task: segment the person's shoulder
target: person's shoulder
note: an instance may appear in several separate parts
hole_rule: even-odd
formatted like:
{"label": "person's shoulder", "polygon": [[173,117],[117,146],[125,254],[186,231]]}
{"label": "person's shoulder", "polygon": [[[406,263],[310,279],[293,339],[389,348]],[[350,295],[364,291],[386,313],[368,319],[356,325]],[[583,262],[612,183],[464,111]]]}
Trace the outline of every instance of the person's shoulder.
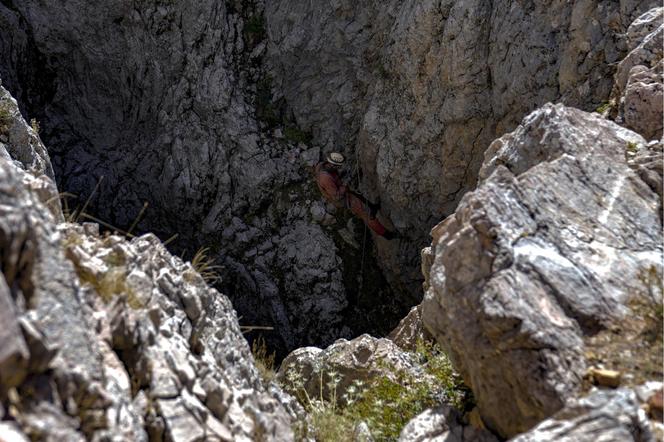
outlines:
{"label": "person's shoulder", "polygon": [[325,172],[329,172],[327,169],[325,161],[319,161],[314,167],[314,171],[315,169],[316,173]]}

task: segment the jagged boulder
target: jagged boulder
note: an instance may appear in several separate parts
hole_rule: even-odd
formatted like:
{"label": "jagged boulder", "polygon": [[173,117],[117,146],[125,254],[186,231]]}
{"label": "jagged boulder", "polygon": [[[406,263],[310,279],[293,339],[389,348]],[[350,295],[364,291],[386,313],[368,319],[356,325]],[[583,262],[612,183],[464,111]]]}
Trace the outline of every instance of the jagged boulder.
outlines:
{"label": "jagged boulder", "polygon": [[63,217],[58,191],[56,187],[54,174],[49,155],[38,134],[23,118],[16,101],[6,89],[0,84],[0,157],[11,162],[22,170],[29,172],[21,175],[25,183],[32,191],[49,209],[59,222]]}
{"label": "jagged boulder", "polygon": [[504,437],[521,433],[562,408],[566,401],[579,393],[586,368],[583,341],[628,313],[630,298],[644,291],[642,275],[651,271],[662,276],[661,209],[660,198],[627,163],[628,150],[646,148],[642,137],[596,115],[563,106],[549,104],[527,116],[516,130],[495,141],[486,152],[477,190],[466,195],[454,214],[432,229],[434,259],[429,278],[430,286],[423,304],[423,320],[473,390],[484,424]]}
{"label": "jagged boulder", "polygon": [[143,397],[139,414],[147,416],[146,423],[151,435],[161,433],[175,440],[192,440],[209,437],[225,440],[254,440],[259,433],[270,440],[290,439],[290,418],[283,407],[262,384],[253,363],[253,358],[237,324],[235,313],[228,299],[207,285],[192,267],[169,254],[158,239],[151,234],[128,241],[118,236],[103,237],[86,231],[85,227],[63,225],[67,256],[73,263],[88,292],[88,299],[97,313],[97,328],[106,341],[106,351],[118,354],[128,374],[133,391],[138,389]]}
{"label": "jagged boulder", "polygon": [[[58,224],[58,218],[29,183],[38,178],[50,179],[39,170],[22,165],[39,163],[40,159],[23,158],[18,162],[0,158],[0,302],[3,331],[0,335],[0,420],[11,420],[0,427],[39,440],[206,440],[292,440],[293,401],[274,385],[268,387],[261,380],[229,299],[207,285],[191,265],[171,255],[154,235],[148,235],[130,240],[115,235],[99,235],[97,225]],[[10,154],[19,150],[9,137],[1,147]],[[29,154],[40,155],[38,148]]]}
{"label": "jagged boulder", "polygon": [[615,441],[651,442],[655,440],[646,415],[635,392],[629,389],[620,389],[616,390],[597,390],[585,397],[573,400],[553,416],[538,425],[530,431],[509,440],[513,442],[546,442],[550,441],[571,442],[594,442],[598,440]]}
{"label": "jagged boulder", "polygon": [[663,52],[662,48],[664,44],[664,6],[648,11],[635,20],[627,30],[628,41],[630,52],[620,63],[616,72],[614,89],[612,93],[613,99],[618,107],[617,121],[624,124],[649,140],[662,138],[662,121],[664,117],[664,71]]}
{"label": "jagged boulder", "polygon": [[664,117],[663,107],[664,97],[664,60],[659,62],[649,69],[641,65],[632,68],[626,87],[623,105],[623,112],[625,125],[641,134],[647,139],[662,139],[662,121]]}
{"label": "jagged boulder", "polygon": [[664,174],[664,146],[661,142],[651,142],[644,148],[636,149],[636,151],[630,153],[628,163],[650,187],[650,188],[662,198],[663,187],[662,178]]}
{"label": "jagged boulder", "polygon": [[448,406],[442,406],[437,408],[428,410],[413,418],[403,429],[397,442],[436,442],[440,441],[451,442],[498,442],[498,438],[486,430],[476,428],[463,422],[463,417],[455,410]]}

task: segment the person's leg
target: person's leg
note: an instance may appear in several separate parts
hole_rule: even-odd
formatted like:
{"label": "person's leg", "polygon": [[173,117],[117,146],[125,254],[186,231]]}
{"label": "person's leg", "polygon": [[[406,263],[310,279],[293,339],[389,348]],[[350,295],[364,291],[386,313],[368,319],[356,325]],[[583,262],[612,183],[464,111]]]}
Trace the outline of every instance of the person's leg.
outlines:
{"label": "person's leg", "polygon": [[370,216],[370,211],[368,205],[364,199],[354,193],[348,192],[347,195],[348,206],[352,213],[364,221],[366,225],[377,234],[381,236],[384,236],[387,230],[378,219]]}

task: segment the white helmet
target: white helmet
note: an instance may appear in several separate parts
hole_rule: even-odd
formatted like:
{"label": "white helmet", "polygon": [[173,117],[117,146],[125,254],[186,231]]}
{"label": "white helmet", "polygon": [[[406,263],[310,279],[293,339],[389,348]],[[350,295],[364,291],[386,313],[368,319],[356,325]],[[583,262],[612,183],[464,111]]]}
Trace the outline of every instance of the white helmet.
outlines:
{"label": "white helmet", "polygon": [[327,157],[327,161],[332,164],[337,166],[341,166],[345,163],[345,159],[344,155],[338,152],[331,152]]}

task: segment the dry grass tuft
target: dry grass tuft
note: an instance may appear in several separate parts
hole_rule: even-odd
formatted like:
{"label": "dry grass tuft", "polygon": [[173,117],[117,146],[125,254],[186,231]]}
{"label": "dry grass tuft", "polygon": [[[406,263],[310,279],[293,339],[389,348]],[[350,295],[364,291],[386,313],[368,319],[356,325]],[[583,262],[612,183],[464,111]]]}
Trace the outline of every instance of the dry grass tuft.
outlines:
{"label": "dry grass tuft", "polygon": [[275,352],[270,352],[263,337],[260,336],[252,342],[252,353],[254,357],[255,364],[263,380],[268,383],[273,381],[276,377],[275,366],[275,359],[276,355]]}
{"label": "dry grass tuft", "polygon": [[192,259],[191,262],[192,267],[198,272],[208,285],[214,285],[220,278],[218,272],[222,267],[215,264],[215,259],[209,256],[208,254],[210,250],[209,247],[200,247]]}

